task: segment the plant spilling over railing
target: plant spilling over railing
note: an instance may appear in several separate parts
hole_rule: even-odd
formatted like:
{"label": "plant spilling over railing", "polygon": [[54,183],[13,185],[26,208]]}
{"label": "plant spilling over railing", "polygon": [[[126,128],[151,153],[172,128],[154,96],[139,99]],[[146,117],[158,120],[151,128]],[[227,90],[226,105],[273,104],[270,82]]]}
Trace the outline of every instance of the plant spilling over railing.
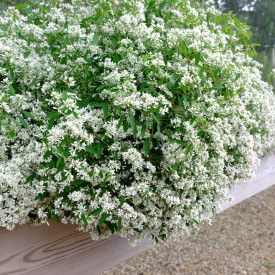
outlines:
{"label": "plant spilling over railing", "polygon": [[33,223],[45,223],[51,218],[64,223],[76,223],[81,230],[89,230],[94,239],[102,238],[115,233],[125,236],[129,233],[135,240],[147,237],[164,240],[193,231],[203,219],[202,214],[218,211],[221,200],[226,199],[228,190],[237,180],[253,178],[261,156],[269,150],[274,150],[275,140],[275,99],[271,86],[261,80],[260,65],[250,57],[254,47],[248,43],[250,33],[246,25],[242,24],[231,15],[221,15],[208,0],[203,10],[196,2],[170,0],[107,0],[93,1],[73,0],[71,4],[51,4],[32,7],[21,5],[8,9],[0,20],[0,127],[0,225],[12,230],[16,224]]}

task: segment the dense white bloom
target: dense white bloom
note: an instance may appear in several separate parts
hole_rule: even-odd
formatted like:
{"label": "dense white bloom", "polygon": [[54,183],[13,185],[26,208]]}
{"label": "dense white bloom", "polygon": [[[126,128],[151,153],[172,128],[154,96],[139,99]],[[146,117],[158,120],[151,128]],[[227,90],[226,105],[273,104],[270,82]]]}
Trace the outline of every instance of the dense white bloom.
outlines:
{"label": "dense white bloom", "polygon": [[253,178],[262,156],[275,148],[275,97],[270,86],[261,80],[260,65],[249,56],[236,33],[228,31],[235,26],[228,14],[224,28],[214,22],[221,19],[221,13],[212,6],[212,0],[206,1],[202,10],[198,4],[188,1],[103,0],[99,1],[73,0],[71,5],[62,3],[56,7],[51,7],[47,13],[41,13],[36,8],[27,17],[11,7],[0,20],[0,226],[13,229],[16,224],[32,223],[47,223],[51,217],[64,223],[76,223],[82,230],[91,230],[91,235],[94,239],[107,237],[117,231],[123,236],[130,235],[140,239],[147,237],[168,239],[180,234],[188,234],[203,218],[203,214],[219,209],[221,201],[227,198],[227,193],[237,180]]}

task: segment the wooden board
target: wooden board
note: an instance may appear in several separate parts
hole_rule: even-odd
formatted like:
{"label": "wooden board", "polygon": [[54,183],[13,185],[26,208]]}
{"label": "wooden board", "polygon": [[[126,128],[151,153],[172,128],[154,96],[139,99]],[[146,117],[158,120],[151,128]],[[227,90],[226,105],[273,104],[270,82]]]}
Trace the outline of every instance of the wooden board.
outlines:
{"label": "wooden board", "polygon": [[66,275],[73,274],[97,274],[109,268],[146,249],[147,249],[146,242],[138,245],[134,248],[129,246],[127,238],[121,238],[116,235],[106,240],[92,241],[89,234],[77,231],[75,226],[70,225],[66,225],[53,221],[50,226],[44,225],[36,227],[27,225],[21,226],[17,226],[15,230],[9,232],[3,229],[0,232],[0,274],[40,274],[61,274],[66,273]]}
{"label": "wooden board", "polygon": [[[116,265],[133,256],[149,248],[151,244],[147,241],[140,243],[135,247],[130,246],[127,239],[115,236],[105,240],[95,241],[91,241],[89,233],[84,233],[77,231],[75,226],[58,223],[53,221],[50,227],[46,225],[35,227],[29,225],[17,226],[15,230],[11,231],[0,229],[0,275],[15,274],[41,275],[45,274],[50,275],[60,274],[73,275],[77,274],[86,275],[96,275],[109,268]],[[235,198],[233,203],[227,203],[223,205],[224,209],[232,206],[274,184],[275,184],[275,154],[264,158],[254,181],[239,183],[231,193]]]}

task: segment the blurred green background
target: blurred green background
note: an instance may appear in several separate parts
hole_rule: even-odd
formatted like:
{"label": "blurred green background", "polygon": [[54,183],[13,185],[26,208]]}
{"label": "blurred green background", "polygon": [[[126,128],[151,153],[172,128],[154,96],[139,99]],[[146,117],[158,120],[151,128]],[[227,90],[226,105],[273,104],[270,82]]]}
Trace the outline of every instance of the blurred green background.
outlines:
{"label": "blurred green background", "polygon": [[[255,57],[256,60],[263,64],[262,73],[263,71],[263,78],[267,81],[267,76],[275,66],[275,0],[214,0],[216,7],[225,13],[232,11],[240,21],[245,22],[251,26],[251,30],[253,34],[250,42],[262,45],[256,47],[257,54]],[[26,0],[0,0],[0,13],[10,5],[26,4],[30,1]],[[203,5],[206,0],[196,0]],[[66,2],[70,2],[70,0],[65,0]],[[46,0],[46,2],[50,1],[54,0]],[[275,80],[273,84],[275,88]],[[37,0],[30,0],[35,1]]]}
{"label": "blurred green background", "polygon": [[5,9],[6,8],[8,7],[6,6],[12,5],[16,5],[20,3],[21,2],[23,1],[11,0],[1,0],[0,3],[0,9],[1,11]]}

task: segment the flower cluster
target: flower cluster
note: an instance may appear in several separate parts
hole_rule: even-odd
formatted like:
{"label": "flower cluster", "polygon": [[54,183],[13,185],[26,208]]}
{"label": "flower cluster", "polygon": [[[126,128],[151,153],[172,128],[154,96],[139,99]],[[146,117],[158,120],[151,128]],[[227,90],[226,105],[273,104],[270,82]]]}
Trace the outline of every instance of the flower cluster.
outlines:
{"label": "flower cluster", "polygon": [[135,239],[149,238],[166,240],[193,231],[203,219],[205,213],[218,211],[222,200],[226,199],[228,191],[237,180],[252,178],[263,154],[275,149],[275,97],[270,86],[261,80],[260,65],[249,56],[250,49],[246,40],[250,32],[231,15],[222,15],[207,1],[203,10],[198,4],[188,1],[164,0],[73,0],[72,4],[42,5],[35,8],[27,7],[21,11],[10,7],[0,19],[0,226],[13,229],[16,224],[33,223],[47,223],[51,218],[64,223],[76,223],[81,230],[90,231],[93,239],[102,238],[117,233],[123,236],[130,235]]}

